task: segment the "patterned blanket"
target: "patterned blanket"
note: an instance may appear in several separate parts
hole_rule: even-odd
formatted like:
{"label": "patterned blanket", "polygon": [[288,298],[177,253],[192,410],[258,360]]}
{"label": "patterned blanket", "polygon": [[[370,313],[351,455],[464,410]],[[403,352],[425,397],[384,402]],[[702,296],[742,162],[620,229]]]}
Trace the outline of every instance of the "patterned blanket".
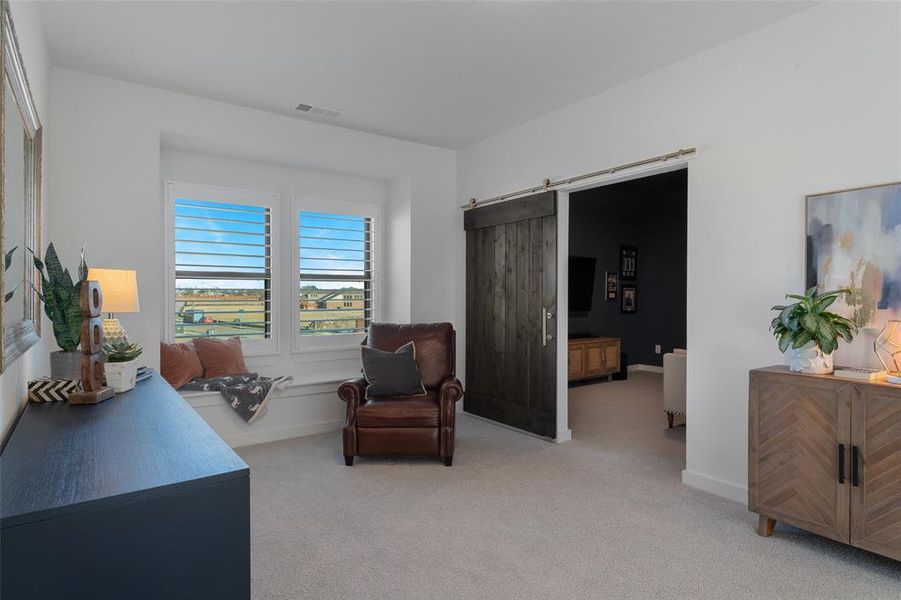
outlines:
{"label": "patterned blanket", "polygon": [[273,378],[260,376],[256,373],[250,373],[246,375],[227,376],[193,380],[182,387],[181,390],[198,391],[219,391],[235,412],[249,424],[268,411],[267,402],[275,390],[282,389],[294,380],[292,376],[286,376]]}

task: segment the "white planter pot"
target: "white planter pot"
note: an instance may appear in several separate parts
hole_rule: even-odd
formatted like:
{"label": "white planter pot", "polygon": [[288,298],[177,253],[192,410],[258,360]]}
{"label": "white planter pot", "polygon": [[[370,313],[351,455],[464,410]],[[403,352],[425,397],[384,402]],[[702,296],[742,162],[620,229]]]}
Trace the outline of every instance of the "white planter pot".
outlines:
{"label": "white planter pot", "polygon": [[789,348],[785,353],[789,359],[789,366],[792,371],[813,374],[830,374],[834,371],[833,354],[824,354],[814,342],[810,342],[799,349]]}
{"label": "white planter pot", "polygon": [[106,362],[105,367],[106,380],[108,385],[114,388],[115,392],[120,393],[125,392],[134,388],[136,384],[137,366],[137,360],[123,362]]}

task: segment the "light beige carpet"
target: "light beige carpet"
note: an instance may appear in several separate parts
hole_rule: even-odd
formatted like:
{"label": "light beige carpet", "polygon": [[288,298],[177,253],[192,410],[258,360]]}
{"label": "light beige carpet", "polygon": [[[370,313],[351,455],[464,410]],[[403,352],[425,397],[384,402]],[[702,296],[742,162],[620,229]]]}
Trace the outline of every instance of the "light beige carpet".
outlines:
{"label": "light beige carpet", "polygon": [[350,468],[343,465],[339,432],[239,449],[252,470],[252,586],[254,599],[335,598],[717,598],[821,598],[852,599],[901,597],[901,564],[779,524],[775,536],[763,539],[755,534],[756,518],[742,505],[687,488],[679,480],[684,461],[684,428],[665,430],[659,375],[638,372],[628,380],[573,388],[569,400],[574,441],[559,446],[461,415],[458,421],[456,457],[451,469],[431,459],[360,459]]}

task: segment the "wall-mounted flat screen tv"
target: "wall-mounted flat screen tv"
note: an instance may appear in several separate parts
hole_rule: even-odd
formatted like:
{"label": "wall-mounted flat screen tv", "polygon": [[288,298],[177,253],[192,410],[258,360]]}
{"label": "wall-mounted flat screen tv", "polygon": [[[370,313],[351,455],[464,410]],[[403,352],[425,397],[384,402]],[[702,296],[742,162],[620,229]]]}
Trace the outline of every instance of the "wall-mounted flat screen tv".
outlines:
{"label": "wall-mounted flat screen tv", "polygon": [[592,307],[594,283],[596,264],[596,258],[591,257],[569,256],[569,311],[590,311]]}

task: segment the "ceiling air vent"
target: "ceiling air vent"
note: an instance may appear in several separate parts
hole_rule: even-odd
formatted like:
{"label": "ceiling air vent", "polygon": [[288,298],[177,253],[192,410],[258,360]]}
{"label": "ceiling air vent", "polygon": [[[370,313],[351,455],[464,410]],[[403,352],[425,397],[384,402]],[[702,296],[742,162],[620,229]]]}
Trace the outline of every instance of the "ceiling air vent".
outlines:
{"label": "ceiling air vent", "polygon": [[333,109],[301,103],[296,108],[297,111],[312,115],[330,118],[337,118],[341,116],[341,112]]}

